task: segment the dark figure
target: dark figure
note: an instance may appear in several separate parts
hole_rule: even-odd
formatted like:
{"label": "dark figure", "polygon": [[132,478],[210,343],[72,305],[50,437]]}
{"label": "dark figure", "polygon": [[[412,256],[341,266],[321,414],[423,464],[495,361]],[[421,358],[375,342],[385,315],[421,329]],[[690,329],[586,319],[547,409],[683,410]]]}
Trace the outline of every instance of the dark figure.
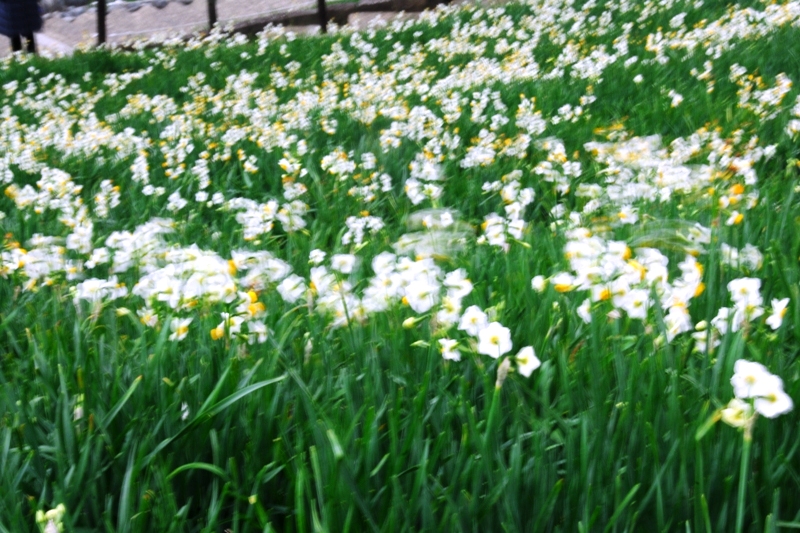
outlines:
{"label": "dark figure", "polygon": [[31,53],[35,53],[34,33],[42,29],[43,21],[37,0],[0,0],[0,34],[10,37],[13,51],[21,51],[23,37],[27,42],[26,50]]}

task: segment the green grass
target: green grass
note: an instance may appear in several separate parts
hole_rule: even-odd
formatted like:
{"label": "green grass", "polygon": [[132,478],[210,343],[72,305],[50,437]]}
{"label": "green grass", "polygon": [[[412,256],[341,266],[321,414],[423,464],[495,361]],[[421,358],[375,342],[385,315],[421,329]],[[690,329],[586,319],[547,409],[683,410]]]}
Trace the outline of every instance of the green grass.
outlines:
{"label": "green grass", "polygon": [[[646,40],[683,11],[687,30],[704,19],[707,27],[741,9],[777,9],[760,2],[707,2],[700,8],[679,0],[668,7],[612,3],[585,8],[536,1],[493,9],[441,9],[421,21],[363,33],[300,38],[268,32],[255,41],[231,43],[227,37],[129,53],[104,48],[56,60],[21,56],[0,64],[0,229],[4,237],[0,270],[0,532],[37,531],[36,513],[64,504],[63,529],[68,532],[231,531],[734,531],[777,531],[800,526],[795,494],[800,485],[796,410],[772,420],[758,417],[744,468],[742,432],[722,424],[705,426],[734,395],[730,382],[736,360],[759,361],[780,378],[789,397],[800,398],[800,267],[799,138],[787,133],[799,91],[793,85],[777,105],[757,110],[740,104],[741,87],[752,81],[754,91],[773,88],[781,73],[800,84],[796,28],[785,22],[766,34],[731,38],[714,58],[710,39],[692,49],[666,46],[661,65]],[[514,349],[498,360],[479,353],[478,339],[436,317],[443,301],[420,313],[394,296],[382,312],[360,309],[374,276],[372,260],[409,234],[424,238],[436,234],[415,222],[416,212],[448,209],[458,220],[445,234],[460,243],[407,254],[409,263],[432,257],[434,283],[461,268],[473,285],[461,308],[476,305],[509,330]],[[687,279],[678,267],[692,247],[685,238],[695,223],[707,228],[710,238],[696,252],[704,285],[687,302],[691,329],[667,341],[671,306],[657,284],[646,287],[652,301],[644,319],[632,318],[611,300],[595,298],[588,323],[579,317],[590,291],[557,287],[557,273],[581,274],[564,251],[582,240],[572,231],[580,225],[603,243],[618,241],[642,262],[641,247],[658,249],[669,261],[666,271],[670,288]],[[661,149],[696,143],[692,156],[670,160],[666,152],[648,155],[665,173],[674,167],[712,178],[629,204],[638,210],[638,224],[621,225],[610,179],[641,170],[640,184],[656,179],[634,163],[605,159],[585,143],[621,141],[659,135]],[[744,276],[761,279],[764,315],[722,335],[710,352],[698,348],[691,334],[732,303],[727,284]],[[536,194],[520,215],[527,225],[519,238],[506,235],[507,250],[484,242],[487,216],[505,216],[505,200],[483,187],[502,178]],[[275,215],[270,229],[248,236],[241,213],[263,216],[269,200],[285,209],[285,184],[302,183],[303,228],[292,228]],[[179,300],[142,296],[147,279],[166,278],[171,267],[203,273],[205,286]],[[415,157],[440,154],[441,196],[414,204],[407,193]],[[524,146],[516,110],[532,97],[547,126]],[[629,22],[628,50],[584,78],[576,61],[608,53]],[[128,292],[119,298],[80,299],[82,282],[114,277]],[[360,244],[343,242],[347,218],[366,215],[384,222]],[[741,250],[750,243],[764,255],[759,267],[725,263],[722,244]],[[242,252],[269,252],[280,274],[256,276]],[[288,301],[277,289],[290,270],[309,287],[300,301]],[[491,128],[494,153],[483,165],[468,166],[470,151]],[[525,379],[513,354],[530,345],[543,364]],[[766,325],[771,299],[791,298],[780,329]],[[339,148],[357,166],[337,176],[322,161]],[[332,300],[308,257],[313,249],[325,251]],[[333,254],[353,254],[359,259],[351,274],[331,268]],[[443,360],[439,339],[457,339],[462,361]],[[170,322],[191,317],[186,338],[173,342]],[[398,124],[411,125],[396,147],[387,144],[386,132]],[[584,108],[576,119],[553,120],[565,104]],[[108,248],[112,261],[86,265],[98,248]],[[169,218],[171,231],[155,237],[152,222]],[[753,157],[756,181],[746,178],[741,157]],[[189,205],[171,211],[168,198],[177,191]],[[240,333],[220,313],[242,316],[246,323]],[[582,193],[589,184],[600,184],[596,206]],[[75,227],[91,223],[91,233],[79,247]],[[214,293],[208,287],[223,277],[231,283],[228,292]],[[521,143],[520,155],[502,155],[505,143]],[[509,377],[496,386],[503,360],[511,362]],[[551,281],[541,292],[530,285],[537,274]],[[729,77],[734,63],[746,69],[738,84]],[[149,326],[136,312],[148,309],[159,319]],[[125,248],[148,244],[126,264]],[[253,200],[258,210],[228,203],[235,198]],[[353,188],[375,185],[371,201]],[[581,171],[569,176],[564,162],[580,163]],[[256,323],[267,329],[265,342],[255,338]],[[148,194],[142,175],[164,194]],[[374,154],[375,167],[361,163],[364,153]],[[563,142],[563,157],[553,150],[553,139]],[[207,185],[197,162],[207,159]],[[562,176],[547,180],[546,163]],[[523,51],[496,48],[501,39]],[[383,173],[391,176],[391,187],[380,188]],[[684,98],[673,108],[670,89]],[[711,60],[710,78],[697,79]],[[736,209],[744,218],[728,226]],[[107,215],[96,196],[107,197]],[[48,188],[48,175],[63,181]],[[756,157],[770,145],[772,157]]]}

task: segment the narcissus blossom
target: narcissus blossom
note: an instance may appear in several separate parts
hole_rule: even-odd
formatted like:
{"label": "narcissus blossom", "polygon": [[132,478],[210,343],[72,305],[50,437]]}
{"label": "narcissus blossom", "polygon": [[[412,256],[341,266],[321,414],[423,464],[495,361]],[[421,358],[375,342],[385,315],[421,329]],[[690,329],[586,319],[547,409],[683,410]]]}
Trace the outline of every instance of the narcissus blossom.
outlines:
{"label": "narcissus blossom", "polygon": [[188,334],[189,330],[189,326],[193,319],[191,318],[173,318],[170,323],[170,328],[173,333],[169,337],[169,341],[180,341],[186,338]]}
{"label": "narcissus blossom", "polygon": [[771,303],[772,307],[772,313],[766,320],[766,324],[776,331],[782,324],[783,318],[786,314],[789,298],[785,298],[780,300],[773,299]]}
{"label": "narcissus blossom", "polygon": [[527,346],[520,350],[516,356],[516,361],[517,359],[519,373],[525,377],[530,377],[534,370],[535,370],[541,366],[541,361],[536,356],[533,347]]}
{"label": "narcissus blossom", "polygon": [[753,399],[753,405],[757,413],[768,418],[773,418],[793,410],[793,400],[783,391],[783,383],[780,377],[772,374],[762,364],[741,359],[734,364],[734,375],[731,380],[735,396],[740,399]]}
{"label": "narcissus blossom", "polygon": [[480,354],[488,355],[493,358],[497,358],[508,352],[512,349],[512,342],[510,336],[510,330],[498,322],[492,322],[478,332],[478,337],[479,341],[478,350]]}
{"label": "narcissus blossom", "polygon": [[460,330],[466,331],[470,335],[477,336],[480,330],[484,329],[488,324],[488,317],[478,306],[472,305],[467,308],[462,315],[458,328]]}
{"label": "narcissus blossom", "polygon": [[439,339],[440,348],[442,355],[442,357],[446,360],[460,361],[461,357],[460,351],[456,349],[458,342],[452,339],[448,339]]}

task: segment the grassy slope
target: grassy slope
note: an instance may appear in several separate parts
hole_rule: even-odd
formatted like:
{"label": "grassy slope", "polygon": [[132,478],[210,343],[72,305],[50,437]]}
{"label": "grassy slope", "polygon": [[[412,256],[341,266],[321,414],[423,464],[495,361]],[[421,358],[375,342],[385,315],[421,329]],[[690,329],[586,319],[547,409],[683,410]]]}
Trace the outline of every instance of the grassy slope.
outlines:
{"label": "grassy slope", "polygon": [[[796,185],[798,145],[782,134],[786,116],[765,124],[736,106],[736,86],[727,80],[728,67],[735,62],[771,81],[779,71],[800,82],[795,49],[797,29],[784,29],[765,39],[745,41],[715,61],[716,89],[712,96],[688,72],[703,65],[703,54],[681,61],[679,51],[668,65],[610,66],[592,86],[598,101],[588,107],[592,118],[548,127],[585,165],[584,182],[600,179],[582,144],[599,138],[595,130],[621,120],[632,135],[662,134],[667,142],[707,124],[720,126],[725,137],[738,128],[759,136],[761,145],[778,144],[777,156],[759,164],[761,202],[739,227],[715,227],[715,238],[733,245],[756,244],[765,254],[763,295],[793,297],[787,324],[775,334],[727,335],[713,359],[692,351],[690,338],[659,345],[639,321],[581,322],[574,313],[581,298],[530,289],[530,278],[563,269],[563,236],[549,231],[549,210],[556,202],[579,203],[572,195],[558,199],[545,184],[532,183],[538,193],[524,247],[513,246],[508,254],[476,245],[451,260],[447,268],[466,267],[475,286],[471,303],[496,308],[518,346],[533,345],[544,363],[530,381],[515,375],[495,392],[496,361],[468,353],[460,364],[443,364],[438,349],[410,346],[431,332],[402,330],[403,309],[371,318],[367,325],[331,330],[322,318],[269,296],[271,338],[266,345],[210,343],[207,332],[219,319],[210,313],[197,316],[198,330],[183,343],[168,342],[169,329],[146,330],[133,315],[118,316],[111,304],[95,316],[77,310],[64,284],[33,293],[19,292],[14,283],[0,280],[2,355],[0,363],[0,531],[32,531],[34,510],[66,503],[68,531],[174,531],[447,530],[477,531],[674,530],[688,523],[693,530],[730,531],[734,518],[740,439],[732,428],[720,427],[698,442],[694,431],[731,394],[727,384],[736,358],[758,359],[783,378],[789,395],[799,399],[796,332],[800,318]],[[269,87],[268,71],[288,61],[278,49],[303,62],[303,77],[322,76],[321,57],[343,36],[286,42],[280,39],[257,57],[255,44],[163,53],[178,60],[169,72],[157,60],[154,73],[96,104],[98,117],[119,110],[128,94],[169,95],[180,104],[188,97],[178,90],[194,74],[207,71],[210,86],[222,89],[226,76],[245,70],[263,72],[256,85]],[[793,495],[798,489],[797,414],[757,423],[746,518],[754,531],[780,520],[799,520]],[[310,249],[339,249],[341,212],[353,212],[347,197],[319,181],[307,235],[278,233],[263,243],[305,276]],[[399,178],[419,146],[407,145],[382,155],[376,137],[391,121],[382,118],[367,126],[339,114],[340,129],[333,138],[317,130],[304,132],[310,151],[303,163],[323,180],[318,160],[337,146],[379,154],[384,171]],[[0,82],[25,78],[30,65],[42,76],[53,71],[88,91],[102,75],[143,69],[155,52],[133,56],[101,51],[52,62],[36,59],[0,71]],[[484,202],[478,185],[521,166],[529,169],[540,155],[531,152],[531,161],[503,160],[488,169],[461,170],[454,161],[445,163],[446,173],[462,181],[447,188],[442,205],[456,206],[475,227],[494,206]],[[246,245],[227,214],[200,209],[187,216],[177,241],[226,253]],[[545,116],[586,94],[588,81],[555,79],[494,86],[512,111],[523,93],[535,96]],[[83,185],[87,203],[109,175],[125,183],[130,163],[97,165],[91,158],[66,159],[51,151],[41,156],[71,173]],[[166,214],[161,205],[133,192],[97,229],[100,236]],[[738,274],[718,265],[713,245],[706,272],[707,290],[692,307],[696,320],[709,319],[728,301],[724,284]],[[401,235],[410,210],[396,182],[396,203],[385,200],[370,210],[382,215],[389,229],[360,252],[366,261]],[[218,164],[214,188],[253,197],[280,194],[275,179],[249,184],[237,164]],[[36,232],[65,234],[53,217],[27,218],[8,215],[2,228],[23,244]],[[449,34],[451,19],[432,26],[396,31],[392,40],[407,44]],[[711,227],[715,213],[699,211],[688,203],[659,206],[659,217],[696,219]],[[281,150],[261,151],[244,141],[263,169],[276,169]],[[683,9],[679,5],[635,28],[640,39]],[[163,124],[132,120],[133,126],[157,140]],[[673,109],[659,90],[666,86],[684,95],[684,104]],[[536,55],[543,66],[561,47],[542,41]],[[478,134],[467,113],[456,125],[465,140]],[[83,393],[84,419],[74,424],[75,395]],[[380,31],[378,64],[391,50]],[[725,6],[712,4],[701,15],[712,20]],[[465,58],[457,56],[448,63],[428,65],[443,72]],[[13,201],[3,198],[0,211],[14,213]],[[180,419],[183,402],[193,407],[189,419]],[[648,81],[640,86],[629,81],[639,72]],[[281,102],[292,99],[292,89],[277,93]],[[32,114],[20,111],[22,122],[36,122]],[[304,354],[308,338],[315,342],[311,355]],[[646,56],[640,42],[630,53]],[[509,5],[516,17],[527,9]],[[150,168],[160,168],[156,152]]]}

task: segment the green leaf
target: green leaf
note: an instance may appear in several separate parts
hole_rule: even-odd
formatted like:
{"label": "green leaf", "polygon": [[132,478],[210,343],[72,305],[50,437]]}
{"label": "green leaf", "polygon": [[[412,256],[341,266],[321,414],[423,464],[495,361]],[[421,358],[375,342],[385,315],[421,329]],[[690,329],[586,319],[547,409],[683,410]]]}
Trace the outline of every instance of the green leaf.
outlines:
{"label": "green leaf", "polygon": [[248,395],[260,389],[279,382],[283,380],[287,376],[283,375],[280,377],[260,382],[244,388],[231,395],[212,407],[205,413],[198,413],[197,418],[196,419],[203,415],[207,417],[211,417],[221,412]]}
{"label": "green leaf", "polygon": [[227,473],[218,467],[209,463],[197,462],[193,462],[181,466],[172,471],[167,477],[167,481],[173,478],[180,473],[189,470],[205,470],[218,476],[225,481],[229,480]]}
{"label": "green leaf", "polygon": [[160,442],[154,449],[144,460],[144,465],[148,464],[165,448],[173,442],[189,432],[204,421],[223,411],[235,403],[253,392],[265,387],[279,382],[285,379],[286,375],[257,383],[240,390],[214,405],[210,407],[208,407],[213,397],[217,395],[221,389],[226,375],[230,367],[228,367],[212,393],[192,420],[175,435]]}
{"label": "green leaf", "polygon": [[101,423],[103,427],[108,427],[117,415],[133,394],[136,389],[144,377],[140,375],[136,378],[123,396],[115,405],[112,409],[103,419]]}
{"label": "green leaf", "polygon": [[702,439],[706,434],[721,418],[721,411],[722,410],[718,409],[699,427],[695,434],[695,440],[698,441]]}
{"label": "green leaf", "polygon": [[21,307],[17,307],[11,311],[8,315],[3,318],[2,322],[0,322],[0,333],[2,333],[8,326],[13,318],[19,313],[22,308]]}
{"label": "green leaf", "polygon": [[612,529],[619,517],[631,501],[640,488],[641,484],[636,484],[628,493],[622,501],[615,510],[604,531],[606,533]]}
{"label": "green leaf", "polygon": [[390,454],[386,453],[376,467],[370,472],[370,478],[375,476],[382,468],[387,461],[390,455]]}
{"label": "green leaf", "polygon": [[119,499],[119,508],[117,520],[117,533],[124,533],[130,530],[130,526],[131,500],[132,496],[131,492],[136,464],[134,459],[136,452],[136,446],[134,445],[129,454],[127,467],[123,479]]}

